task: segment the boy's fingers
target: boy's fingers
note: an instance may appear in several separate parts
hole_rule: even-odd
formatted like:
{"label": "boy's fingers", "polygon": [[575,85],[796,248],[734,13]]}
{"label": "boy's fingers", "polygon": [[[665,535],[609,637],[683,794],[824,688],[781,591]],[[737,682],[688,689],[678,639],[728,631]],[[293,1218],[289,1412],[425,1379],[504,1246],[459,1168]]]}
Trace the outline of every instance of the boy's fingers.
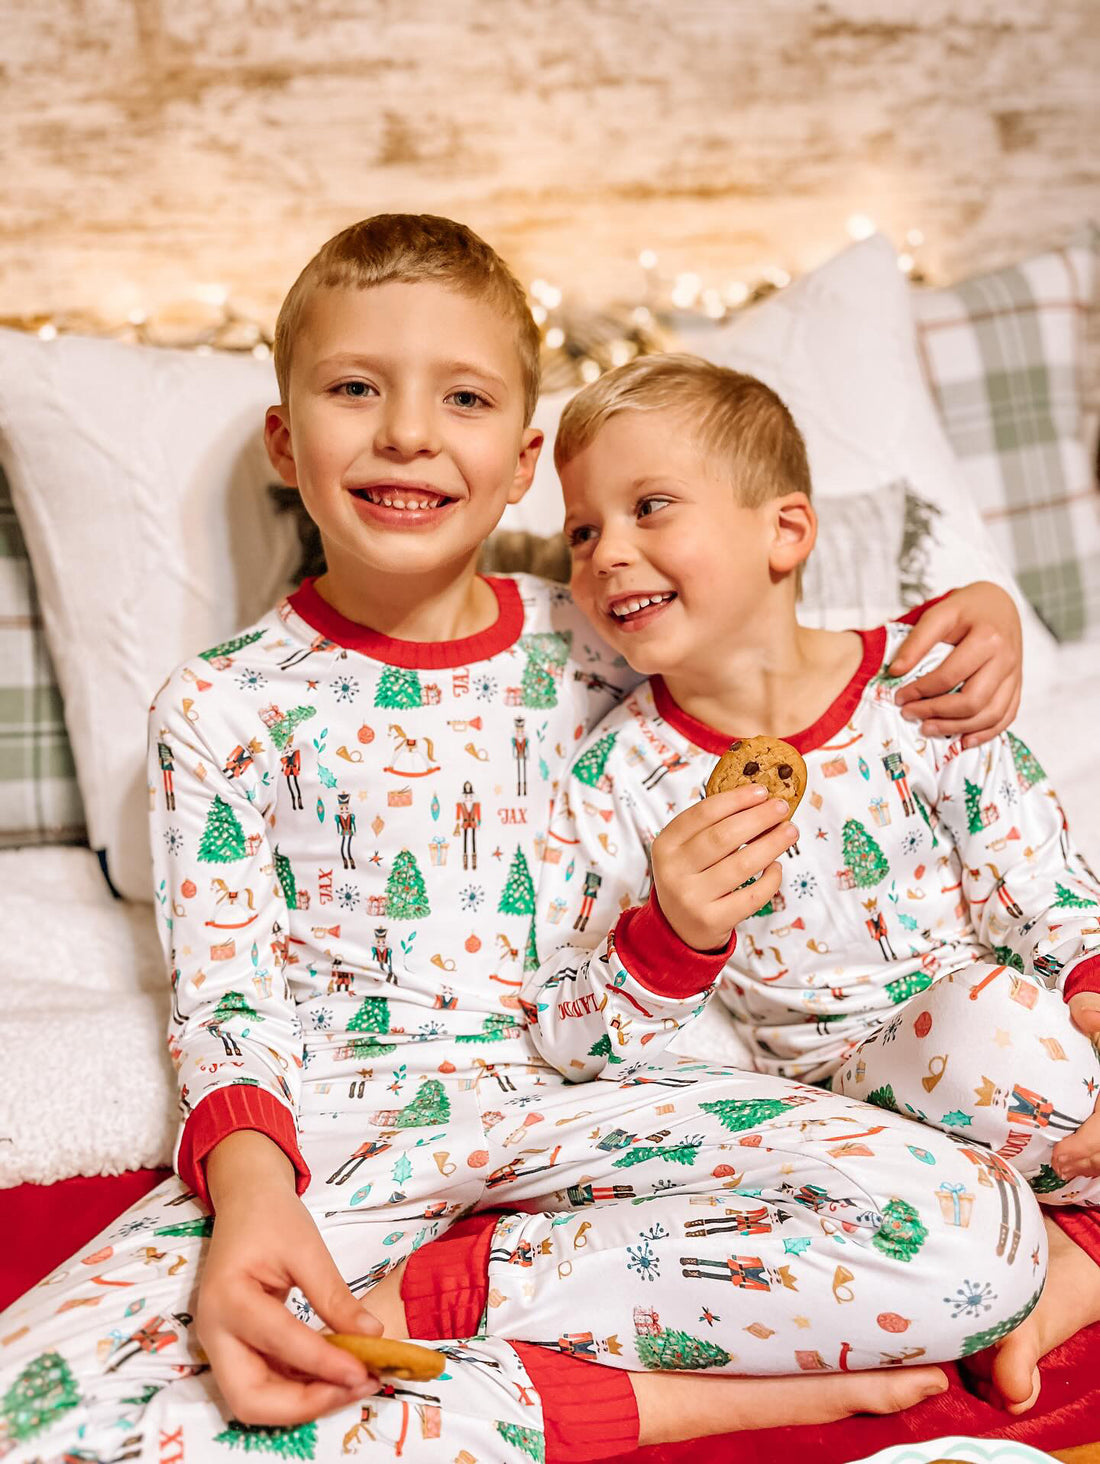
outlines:
{"label": "boy's fingers", "polygon": [[941,664],[898,691],[895,697],[895,704],[908,708],[914,704],[953,693],[954,689],[986,664],[986,657],[970,649],[968,643],[950,654]]}
{"label": "boy's fingers", "polygon": [[726,816],[719,821],[702,828],[681,848],[680,853],[697,871],[706,871],[719,864],[742,846],[750,846],[759,838],[789,821],[789,807],[785,800],[769,800],[763,803]]}
{"label": "boy's fingers", "polygon": [[767,790],[755,785],[746,785],[735,789],[709,796],[695,803],[672,819],[662,832],[661,838],[669,848],[680,847],[703,830],[736,813],[763,805],[767,800]]}
{"label": "boy's fingers", "polygon": [[729,895],[737,893],[748,893],[741,888],[747,880],[758,877],[796,841],[798,830],[785,820],[781,825],[765,833],[730,854],[706,871],[700,882],[700,895],[703,900],[721,901]]}
{"label": "boy's fingers", "polygon": [[223,1359],[218,1370],[219,1376],[233,1379],[221,1389],[235,1417],[241,1423],[274,1427],[285,1427],[305,1423],[371,1395],[379,1389],[378,1380],[369,1377],[361,1384],[349,1388],[325,1382],[287,1378],[271,1368],[263,1358],[238,1344]]}
{"label": "boy's fingers", "polygon": [[889,675],[901,675],[907,672],[939,641],[949,639],[949,632],[953,630],[956,617],[948,599],[926,611],[902,644],[888,668]]}
{"label": "boy's fingers", "polygon": [[739,902],[740,910],[731,920],[731,928],[735,927],[740,921],[757,912],[776,894],[782,882],[782,870],[778,862],[772,862],[761,873],[751,886],[746,889],[738,891],[732,898]]}
{"label": "boy's fingers", "polygon": [[959,737],[975,731],[982,731],[1007,723],[1011,718],[1011,708],[1014,694],[1012,688],[1001,685],[992,694],[987,703],[981,704],[970,713],[961,705],[954,705],[958,699],[953,696],[942,699],[946,704],[941,711],[930,710],[920,716],[921,729],[926,735],[931,735],[930,728],[935,726],[937,735],[947,737]]}
{"label": "boy's fingers", "polygon": [[972,717],[986,709],[994,698],[1004,687],[1004,679],[996,668],[986,663],[980,667],[958,691],[948,693],[938,697],[911,701],[902,710],[907,720],[921,720],[936,716],[959,719]]}
{"label": "boy's fingers", "polygon": [[237,1339],[259,1353],[310,1378],[345,1387],[356,1387],[366,1381],[369,1373],[358,1359],[325,1341],[321,1335],[292,1316],[276,1298],[265,1293],[252,1297],[236,1319],[233,1330]]}

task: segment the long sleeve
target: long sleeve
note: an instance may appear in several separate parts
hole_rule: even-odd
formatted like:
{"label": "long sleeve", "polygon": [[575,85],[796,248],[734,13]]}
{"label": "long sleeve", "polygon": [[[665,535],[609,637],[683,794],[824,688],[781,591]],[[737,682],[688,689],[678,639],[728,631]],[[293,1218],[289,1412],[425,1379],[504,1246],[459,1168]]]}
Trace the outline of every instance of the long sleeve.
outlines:
{"label": "long sleeve", "polygon": [[675,1032],[700,1011],[733,947],[706,954],[687,947],[670,927],[650,886],[648,850],[658,829],[649,829],[631,789],[625,762],[615,749],[617,711],[589,737],[575,761],[547,833],[539,881],[535,941],[542,962],[525,983],[523,1000],[532,1038],[544,1058],[573,1082],[611,1075],[620,1064],[652,1060],[667,1044]]}
{"label": "long sleeve", "polygon": [[959,742],[933,744],[940,764],[937,812],[954,839],[963,867],[963,890],[974,926],[1000,962],[1037,975],[1068,997],[1081,990],[1100,990],[1100,889],[1071,842],[1063,810],[1039,763],[1025,744],[1009,732],[978,748],[963,750]]}
{"label": "long sleeve", "polygon": [[297,1171],[299,1193],[310,1178],[297,1146],[296,1125],[303,1038],[283,969],[287,950],[287,905],[279,874],[280,858],[269,842],[266,815],[271,797],[273,753],[264,723],[232,728],[225,724],[224,709],[238,704],[219,695],[221,674],[203,663],[200,673],[185,667],[164,686],[151,710],[149,775],[155,887],[160,932],[174,987],[168,1046],[177,1070],[182,1124],[175,1160],[182,1179],[208,1201],[203,1160],[220,1138],[241,1127],[263,1131],[286,1152]]}

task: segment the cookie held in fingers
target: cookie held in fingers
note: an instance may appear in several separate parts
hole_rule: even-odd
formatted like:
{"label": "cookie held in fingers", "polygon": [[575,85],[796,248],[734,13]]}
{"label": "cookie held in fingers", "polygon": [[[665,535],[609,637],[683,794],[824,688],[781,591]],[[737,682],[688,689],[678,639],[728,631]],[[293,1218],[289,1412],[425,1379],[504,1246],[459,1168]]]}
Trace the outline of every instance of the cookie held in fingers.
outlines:
{"label": "cookie held in fingers", "polygon": [[442,1353],[407,1341],[383,1337],[336,1333],[324,1334],[325,1340],[359,1358],[371,1373],[391,1375],[401,1379],[424,1381],[437,1377],[444,1371],[447,1359]]}
{"label": "cookie held in fingers", "polygon": [[734,741],[718,761],[706,784],[707,796],[745,785],[754,784],[764,787],[770,796],[784,799],[788,803],[792,816],[803,796],[807,785],[807,770],[803,758],[792,745],[776,737],[754,736]]}

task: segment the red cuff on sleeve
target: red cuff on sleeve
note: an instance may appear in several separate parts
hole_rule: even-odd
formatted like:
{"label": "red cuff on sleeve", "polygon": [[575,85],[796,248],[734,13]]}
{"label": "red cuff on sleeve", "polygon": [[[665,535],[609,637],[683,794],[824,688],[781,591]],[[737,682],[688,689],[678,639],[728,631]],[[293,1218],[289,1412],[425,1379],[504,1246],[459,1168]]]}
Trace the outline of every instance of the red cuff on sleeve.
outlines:
{"label": "red cuff on sleeve", "polygon": [[899,622],[913,626],[917,624],[925,612],[948,597],[951,591],[928,600],[917,606],[913,607],[902,616],[896,617]]}
{"label": "red cuff on sleeve", "polygon": [[499,1212],[489,1211],[469,1216],[453,1225],[443,1236],[414,1251],[408,1260],[400,1289],[409,1337],[422,1340],[466,1339],[475,1335],[485,1308],[488,1289],[489,1252]]}
{"label": "red cuff on sleeve", "polygon": [[1055,1221],[1066,1234],[1100,1266],[1100,1212],[1073,1206],[1048,1205],[1044,1207],[1043,1214]]}
{"label": "red cuff on sleeve", "polygon": [[615,950],[631,975],[655,994],[672,997],[687,997],[698,994],[710,987],[736,948],[736,932],[732,932],[726,946],[716,951],[700,952],[686,945],[669,925],[654,891],[644,906],[630,908],[620,917],[614,932]]}
{"label": "red cuff on sleeve", "polygon": [[309,1185],[311,1175],[299,1150],[295,1122],[289,1110],[268,1091],[249,1084],[236,1084],[213,1091],[198,1104],[186,1121],[177,1159],[177,1171],[184,1184],[195,1193],[207,1209],[213,1210],[206,1182],[205,1159],[222,1139],[239,1130],[253,1130],[263,1133],[283,1151],[296,1170],[296,1194],[301,1195]]}
{"label": "red cuff on sleeve", "polygon": [[1068,1002],[1071,997],[1082,992],[1091,992],[1100,993],[1100,956],[1091,956],[1078,963],[1066,977],[1063,989],[1064,1000]]}
{"label": "red cuff on sleeve", "polygon": [[639,1417],[633,1389],[626,1371],[556,1352],[553,1348],[522,1342],[511,1342],[539,1395],[542,1404],[546,1464],[577,1464],[608,1459],[637,1449],[639,1433]]}

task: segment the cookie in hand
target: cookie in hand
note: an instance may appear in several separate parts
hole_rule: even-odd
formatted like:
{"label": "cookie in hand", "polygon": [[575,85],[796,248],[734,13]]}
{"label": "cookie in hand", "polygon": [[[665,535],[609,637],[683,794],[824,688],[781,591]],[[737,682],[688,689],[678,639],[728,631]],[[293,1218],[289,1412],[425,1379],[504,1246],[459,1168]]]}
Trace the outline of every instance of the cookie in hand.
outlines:
{"label": "cookie in hand", "polygon": [[781,739],[767,736],[754,736],[734,741],[717,763],[706,784],[707,796],[749,784],[756,784],[766,788],[770,796],[787,800],[792,816],[803,796],[807,785],[807,770],[803,758],[795,748]]}

